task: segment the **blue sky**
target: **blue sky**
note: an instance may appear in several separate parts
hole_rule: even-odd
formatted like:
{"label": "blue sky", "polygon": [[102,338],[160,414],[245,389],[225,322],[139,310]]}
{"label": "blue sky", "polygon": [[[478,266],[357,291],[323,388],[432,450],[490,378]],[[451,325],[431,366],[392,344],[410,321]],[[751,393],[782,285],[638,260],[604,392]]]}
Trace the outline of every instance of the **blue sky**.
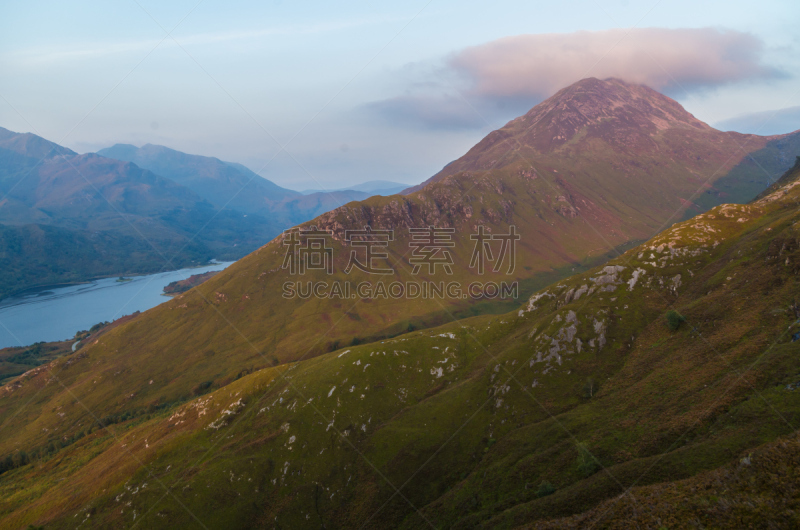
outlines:
{"label": "blue sky", "polygon": [[[576,77],[614,75],[657,86],[702,120],[773,133],[800,128],[797,109],[773,117],[772,111],[800,106],[800,31],[800,3],[770,0],[757,3],[722,1],[614,1],[534,2],[528,1],[294,2],[141,1],[2,3],[0,11],[0,127],[35,133],[84,153],[117,143],[157,143],[188,152],[240,162],[279,184],[295,189],[334,187],[377,179],[419,183],[459,156],[491,130],[518,115]],[[732,120],[756,112],[755,118]]]}

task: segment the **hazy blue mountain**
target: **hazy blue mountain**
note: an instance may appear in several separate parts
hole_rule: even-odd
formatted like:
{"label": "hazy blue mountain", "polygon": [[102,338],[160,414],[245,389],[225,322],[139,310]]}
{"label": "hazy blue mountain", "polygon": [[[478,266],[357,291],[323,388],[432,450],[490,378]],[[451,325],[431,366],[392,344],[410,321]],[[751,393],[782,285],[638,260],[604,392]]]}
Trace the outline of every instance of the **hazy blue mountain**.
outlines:
{"label": "hazy blue mountain", "polygon": [[280,187],[239,164],[225,162],[213,157],[188,154],[159,145],[147,144],[139,148],[128,144],[117,144],[111,147],[97,151],[100,155],[130,162],[170,179],[191,189],[201,197],[219,208],[236,209],[246,213],[261,213],[286,199],[299,196],[298,192]]}
{"label": "hazy blue mountain", "polygon": [[42,158],[57,155],[75,155],[76,153],[69,149],[49,141],[31,133],[17,133],[0,127],[0,147],[17,153],[21,155],[37,158]]}
{"label": "hazy blue mountain", "polygon": [[352,201],[368,198],[370,193],[349,190],[305,195],[278,186],[241,165],[149,144],[141,148],[121,143],[97,153],[81,154],[31,133],[17,133],[0,127],[0,265],[5,272],[0,279],[0,299],[27,289],[60,283],[82,281],[101,276],[153,272],[204,263],[210,259],[233,260],[242,257],[274,238],[283,230]]}
{"label": "hazy blue mountain", "polygon": [[[337,188],[329,191],[358,191],[374,195],[388,196],[399,193],[410,186],[407,184],[382,180],[374,180],[355,185],[341,188]],[[325,190],[315,189],[308,189],[301,192],[306,195],[323,192]]]}
{"label": "hazy blue mountain", "polygon": [[782,109],[759,112],[742,115],[718,122],[714,126],[720,130],[733,131],[747,134],[774,135],[785,134],[793,132],[800,129],[800,106],[795,106]]}
{"label": "hazy blue mountain", "polygon": [[248,215],[232,210],[221,210],[188,187],[131,163],[94,154],[79,154],[30,133],[16,133],[0,128],[0,264],[5,272],[0,279],[0,298],[36,286],[87,280],[93,277],[126,273],[145,273],[203,263],[212,258],[237,259],[264,244],[286,227],[282,223],[257,215]]}
{"label": "hazy blue mountain", "polygon": [[306,195],[279,186],[257,174],[241,164],[223,161],[216,158],[189,154],[162,146],[150,144],[139,147],[127,144],[118,144],[97,152],[101,155],[130,162],[174,181],[187,187],[218,208],[234,209],[249,214],[259,214],[280,228],[287,228],[355,200],[362,200],[378,193],[371,193],[367,190],[316,191]]}

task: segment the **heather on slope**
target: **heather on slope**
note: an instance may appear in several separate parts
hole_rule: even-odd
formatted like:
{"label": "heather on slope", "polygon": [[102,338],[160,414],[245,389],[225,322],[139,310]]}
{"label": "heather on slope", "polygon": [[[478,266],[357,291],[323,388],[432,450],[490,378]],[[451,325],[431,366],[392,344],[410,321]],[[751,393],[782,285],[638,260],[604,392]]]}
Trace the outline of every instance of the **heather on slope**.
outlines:
{"label": "heather on slope", "polygon": [[[55,452],[38,452],[36,461],[0,475],[7,525],[44,524],[61,528],[89,518],[94,526],[120,527],[141,521],[154,528],[194,525],[252,527],[424,527],[514,527],[591,510],[633,488],[681,480],[742,460],[761,445],[793,433],[800,416],[800,395],[795,390],[800,368],[797,353],[797,285],[800,260],[798,203],[800,191],[797,169],[781,188],[748,205],[723,205],[674,226],[605,265],[558,282],[534,294],[523,307],[503,315],[478,317],[367,344],[344,347],[314,358],[241,373],[237,380],[195,390],[201,396],[164,406],[112,408],[107,419],[74,425],[77,408],[65,398],[2,443],[35,446],[46,431],[61,439],[75,432],[72,443]],[[3,389],[5,407],[56,384],[49,373],[68,378],[74,394],[88,400],[124,374],[110,372],[117,351],[90,348],[23,376]],[[672,309],[686,320],[673,331],[664,317]],[[100,338],[105,343],[128,328],[122,326]]]}

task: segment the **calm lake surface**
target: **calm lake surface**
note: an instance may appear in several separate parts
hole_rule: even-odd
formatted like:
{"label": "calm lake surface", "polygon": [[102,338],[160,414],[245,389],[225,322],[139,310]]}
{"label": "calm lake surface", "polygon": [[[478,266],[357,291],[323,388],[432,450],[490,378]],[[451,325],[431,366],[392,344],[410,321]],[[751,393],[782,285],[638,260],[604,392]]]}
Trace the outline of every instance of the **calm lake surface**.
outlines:
{"label": "calm lake surface", "polygon": [[164,287],[173,281],[185,279],[192,275],[225,269],[232,262],[222,262],[198,268],[192,268],[141,276],[130,277],[131,281],[118,282],[116,278],[101,279],[85,284],[55,288],[4,300],[0,304],[0,347],[28,345],[41,341],[52,341],[65,340],[74,336],[77,331],[86,330],[98,322],[114,320],[137,311],[144,311],[169,300],[162,292]]}

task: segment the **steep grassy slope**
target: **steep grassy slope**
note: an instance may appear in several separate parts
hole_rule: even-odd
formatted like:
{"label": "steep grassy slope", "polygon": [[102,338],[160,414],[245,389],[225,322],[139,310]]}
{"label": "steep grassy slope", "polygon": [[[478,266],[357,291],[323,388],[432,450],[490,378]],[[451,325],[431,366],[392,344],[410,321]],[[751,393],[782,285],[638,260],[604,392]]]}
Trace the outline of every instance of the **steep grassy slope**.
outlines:
{"label": "steep grassy slope", "polygon": [[[724,489],[707,474],[674,485],[644,486],[685,479],[739,461],[752,453],[753,469],[787,470],[795,447],[753,449],[794,432],[800,420],[798,275],[800,271],[800,170],[798,166],[779,189],[750,205],[724,205],[675,226],[599,268],[566,279],[534,294],[523,308],[501,316],[481,316],[389,339],[343,348],[315,358],[258,370],[211,392],[200,383],[194,391],[201,396],[184,403],[118,413],[122,408],[96,408],[115,413],[94,426],[89,411],[127,374],[107,371],[120,355],[114,335],[130,336],[140,318],[103,335],[104,348],[93,346],[33,371],[2,388],[3,417],[23,416],[43,402],[42,413],[18,424],[7,419],[3,431],[3,452],[31,448],[50,439],[70,441],[61,450],[39,450],[37,458],[0,476],[0,509],[5,527],[23,527],[31,522],[57,528],[83,524],[112,528],[140,525],[150,528],[199,527],[329,528],[512,527],[548,520],[553,526],[598,520],[621,526],[626,510],[639,509],[657,487],[681,500],[687,484]],[[661,521],[697,514],[706,501],[696,496],[676,514],[665,497],[646,514]],[[782,523],[793,514],[739,501],[745,516]],[[151,384],[146,383],[124,398],[136,404]],[[609,500],[637,486],[621,505]],[[583,519],[553,520],[589,510]],[[55,386],[70,388],[68,394],[49,394]],[[730,492],[707,498],[716,504]],[[671,309],[684,317],[666,320]],[[720,520],[733,527],[738,519]],[[785,502],[792,496],[775,492]]]}
{"label": "steep grassy slope", "polygon": [[[282,299],[282,286],[287,279],[328,281],[376,281],[376,277],[357,271],[343,273],[350,253],[335,240],[335,274],[329,277],[322,271],[310,271],[303,277],[291,277],[281,268],[285,250],[279,239],[233,265],[234,273],[225,271],[192,290],[146,313],[85,349],[82,354],[100,355],[105,361],[93,368],[102,376],[98,385],[81,370],[68,370],[58,376],[65,386],[51,385],[41,390],[23,414],[8,420],[18,436],[38,437],[42,429],[67,428],[47,412],[48,402],[66,400],[71,431],[80,432],[90,419],[86,410],[69,398],[70,393],[90,393],[80,399],[90,410],[103,409],[105,414],[125,414],[189,398],[195,385],[208,381],[217,389],[245,370],[312,357],[351,344],[370,341],[376,336],[392,335],[451,319],[454,312],[470,310],[470,300],[417,299]],[[528,237],[518,243],[518,261],[544,268],[578,255],[579,245],[596,244],[596,235],[588,225],[566,218],[537,205],[533,181],[510,181],[516,188],[504,187],[504,191],[516,198],[516,212],[511,222],[518,221],[518,230]],[[454,203],[449,197],[453,188],[437,183],[431,193],[441,208],[430,206],[430,196],[424,195],[414,202],[397,198],[374,198],[351,210],[342,210],[316,221],[322,227],[331,226],[341,239],[341,226],[336,228],[337,219],[349,215],[356,217],[350,226],[363,226],[363,218],[369,216],[374,227],[385,226],[382,215],[391,220],[399,215],[390,210],[403,208],[410,226],[440,225]],[[518,266],[515,275],[507,276],[503,272],[481,276],[467,268],[472,248],[470,225],[465,222],[455,237],[458,245],[454,250],[454,275],[412,275],[407,261],[408,236],[402,228],[397,231],[397,246],[389,250],[398,272],[383,281],[458,281],[465,287],[474,280],[526,278],[539,271]],[[487,179],[476,184],[470,202],[478,213],[469,222],[483,222],[498,233],[504,229],[502,222],[492,223],[488,212],[503,212],[504,201],[495,190],[504,183]],[[556,226],[543,222],[539,234],[524,231],[531,219],[539,221],[539,213]],[[4,411],[26,396],[27,390],[0,407]],[[568,233],[574,238],[557,245],[557,232]],[[506,307],[518,307],[519,300],[507,300]],[[10,439],[0,440],[0,447],[16,443]],[[537,241],[550,241],[552,246],[544,249]],[[38,416],[43,423],[37,426],[31,419]],[[309,332],[325,328],[328,333]]]}
{"label": "steep grassy slope", "polygon": [[71,351],[72,342],[64,341],[65,342],[41,343],[37,343],[28,347],[12,347],[0,349],[0,383],[5,383],[22,374],[36,367],[47,363],[58,357],[65,355]]}
{"label": "steep grassy slope", "polygon": [[690,524],[698,527],[715,528],[756,528],[760,527],[793,528],[800,526],[798,511],[800,507],[800,475],[800,441],[795,433],[759,447],[742,458],[714,471],[702,473],[691,479],[636,488],[623,498],[607,501],[584,514],[547,522],[538,521],[524,528],[550,529],[563,528],[629,528],[634,525],[643,528],[679,528]]}
{"label": "steep grassy slope", "polygon": [[[192,398],[197,387],[215,390],[252,370],[308,358],[472,315],[504,312],[518,306],[519,300],[490,301],[459,298],[361,299],[281,297],[285,281],[357,282],[457,281],[464,290],[472,281],[519,281],[519,294],[525,296],[542,286],[606,260],[611,249],[649,238],[681,205],[677,191],[689,193],[703,176],[722,166],[735,165],[746,153],[726,135],[697,122],[676,104],[643,88],[587,79],[538,109],[560,124],[551,107],[563,107],[565,121],[579,114],[569,110],[584,99],[584,90],[600,91],[603,119],[624,124],[634,115],[636,128],[645,132],[634,137],[604,129],[599,137],[593,134],[596,123],[577,125],[578,136],[592,140],[555,145],[581,147],[577,157],[564,150],[528,161],[512,151],[512,161],[502,167],[447,175],[408,197],[377,197],[337,209],[303,225],[331,230],[329,241],[334,257],[334,275],[312,270],[302,277],[291,276],[283,266],[286,248],[278,238],[199,287],[148,312],[90,345],[67,368],[90,358],[96,359],[58,373],[59,385],[24,386],[0,403],[9,437],[0,437],[0,449],[8,452],[21,445],[40,444],[42,432],[80,434],[94,421],[91,411],[100,411],[101,417],[137,415]],[[454,275],[411,273],[408,228],[431,226],[454,228]],[[396,231],[388,251],[395,274],[379,278],[356,271],[343,273],[352,249],[344,240],[345,230],[366,227]],[[513,224],[522,238],[518,245],[515,272],[480,275],[468,267],[474,242],[469,238],[481,224],[494,234],[506,233]],[[61,403],[63,416],[50,414],[54,402]],[[564,163],[582,167],[582,173],[565,171]],[[643,110],[639,107],[645,95],[655,102]],[[464,159],[471,163],[483,163],[471,153]],[[558,170],[545,161],[559,159]],[[25,403],[25,414],[12,413]],[[754,144],[768,140],[751,137]]]}
{"label": "steep grassy slope", "polygon": [[[328,243],[334,255],[333,275],[314,270],[299,278],[282,268],[287,248],[280,237],[194,290],[155,309],[90,349],[107,360],[98,369],[107,383],[96,387],[77,370],[64,375],[66,384],[92,393],[85,403],[88,408],[123,414],[189,398],[196,384],[207,381],[216,389],[246,370],[304,359],[345,347],[481,313],[501,313],[519,305],[517,300],[478,300],[450,297],[403,299],[382,298],[362,299],[282,297],[285,282],[360,282],[457,281],[464,291],[472,281],[517,281],[522,298],[546,284],[605,261],[612,249],[647,239],[673,215],[680,215],[682,205],[704,179],[713,179],[716,169],[737,166],[746,155],[735,136],[716,131],[694,119],[674,102],[650,90],[609,81],[585,80],[531,111],[527,117],[511,124],[525,133],[529,147],[506,152],[509,163],[488,164],[504,152],[495,139],[507,134],[501,130],[492,134],[454,166],[479,167],[489,164],[488,169],[464,170],[438,178],[421,191],[405,197],[375,197],[337,209],[303,225],[331,231]],[[395,230],[387,253],[395,273],[381,278],[356,271],[344,273],[352,248],[344,241],[346,230],[366,227]],[[409,228],[429,226],[453,228],[453,274],[412,274]],[[470,238],[481,224],[494,234],[506,233],[513,224],[520,235],[514,273],[480,274],[469,266],[474,243]],[[534,116],[560,136],[575,132],[571,140],[539,143],[541,132],[529,117]],[[87,412],[73,403],[69,430],[87,421]],[[66,399],[66,389],[53,386],[43,391],[42,408],[48,399]],[[39,417],[50,430],[56,424],[35,404],[27,417]],[[752,146],[765,145],[768,139],[747,137]],[[19,436],[30,429],[19,417]],[[521,156],[526,149],[536,157]]]}

